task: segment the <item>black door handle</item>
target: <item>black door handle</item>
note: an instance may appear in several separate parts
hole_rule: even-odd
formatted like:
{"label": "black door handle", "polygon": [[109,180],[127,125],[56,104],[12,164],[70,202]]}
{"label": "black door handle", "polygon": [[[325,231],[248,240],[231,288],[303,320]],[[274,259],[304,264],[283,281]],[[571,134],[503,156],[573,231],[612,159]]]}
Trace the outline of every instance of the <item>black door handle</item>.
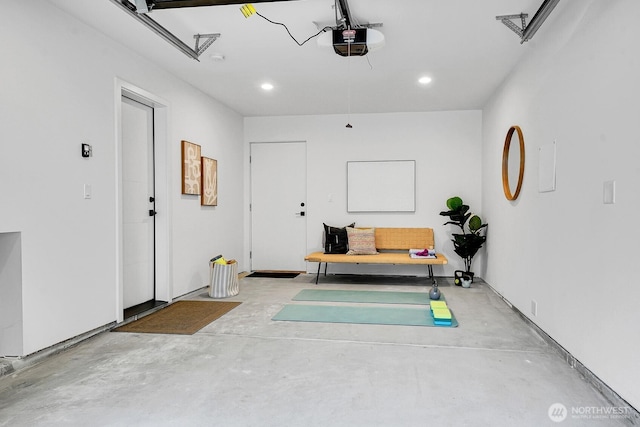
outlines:
{"label": "black door handle", "polygon": [[154,216],[158,213],[154,210],[149,210],[148,213],[149,211],[149,216]]}

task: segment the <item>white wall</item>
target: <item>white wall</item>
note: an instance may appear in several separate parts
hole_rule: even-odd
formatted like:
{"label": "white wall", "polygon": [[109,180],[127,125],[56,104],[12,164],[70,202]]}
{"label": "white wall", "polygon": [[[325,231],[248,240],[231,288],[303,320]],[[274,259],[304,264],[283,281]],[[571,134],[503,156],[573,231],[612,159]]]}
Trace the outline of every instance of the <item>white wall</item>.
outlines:
{"label": "white wall", "polygon": [[[0,20],[0,53],[4,59],[0,71],[0,232],[21,232],[22,262],[22,291],[24,330],[24,354],[28,354],[116,320],[116,185],[115,82],[117,77],[168,101],[168,126],[169,212],[171,231],[170,277],[173,297],[204,286],[208,279],[208,258],[217,253],[239,258],[242,251],[242,218],[236,214],[242,210],[242,117],[121,46],[43,1],[4,2]],[[202,145],[202,154],[219,160],[219,207],[201,209],[199,199],[180,195],[180,139],[186,139]],[[93,157],[85,160],[80,155],[80,142],[93,144]],[[91,183],[93,190],[93,199],[83,200],[83,183]],[[0,295],[6,283],[0,283]]]}
{"label": "white wall", "polygon": [[[523,47],[528,54],[483,112],[483,208],[490,227],[487,245],[488,266],[485,279],[510,301],[632,405],[640,408],[640,384],[638,380],[640,289],[635,278],[635,268],[640,252],[636,213],[640,210],[640,192],[636,189],[640,179],[640,138],[636,129],[640,114],[640,56],[638,52],[640,4],[635,0],[562,2],[533,40]],[[522,194],[516,202],[508,202],[503,195],[500,173],[502,146],[506,132],[511,124],[519,124],[524,132],[527,160]],[[549,193],[538,193],[538,148],[553,141],[557,142],[557,191]],[[603,205],[603,181],[616,180],[617,195],[615,205]],[[536,317],[530,313],[531,300],[537,301],[538,312]]]}
{"label": "white wall", "polygon": [[[349,122],[353,125],[353,129],[346,129],[347,115],[245,118],[245,138],[248,159],[248,145],[253,142],[307,141],[307,237],[308,251],[322,250],[323,222],[338,227],[354,222],[359,226],[402,227],[432,227],[435,233],[436,249],[446,254],[450,261],[449,266],[433,268],[436,275],[453,275],[453,270],[464,268],[461,259],[454,253],[450,239],[451,227],[443,225],[447,218],[439,215],[440,211],[447,210],[445,203],[448,197],[459,195],[477,212],[481,214],[481,111],[460,111],[452,112],[351,115]],[[416,160],[416,213],[348,213],[346,207],[346,162],[358,160]],[[367,273],[427,274],[423,268],[412,269],[406,266],[396,268],[367,266]],[[332,272],[362,271],[362,267],[331,265]],[[473,268],[477,271],[481,271],[482,257],[480,252]],[[250,248],[249,218],[245,223],[247,239],[246,247]],[[308,271],[315,271],[317,264],[308,265]],[[244,182],[249,183],[248,171]],[[248,205],[248,186],[245,190]],[[329,202],[329,193],[334,201]]]}

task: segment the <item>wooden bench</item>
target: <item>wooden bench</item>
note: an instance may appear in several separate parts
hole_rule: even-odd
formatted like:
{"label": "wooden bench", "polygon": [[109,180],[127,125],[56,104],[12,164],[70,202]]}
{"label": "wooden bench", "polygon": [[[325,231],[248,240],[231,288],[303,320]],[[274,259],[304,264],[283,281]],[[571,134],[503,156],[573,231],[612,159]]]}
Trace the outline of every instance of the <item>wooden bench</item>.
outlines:
{"label": "wooden bench", "polygon": [[376,247],[379,253],[374,255],[326,254],[322,251],[311,253],[305,257],[305,261],[319,263],[316,279],[317,285],[322,264],[325,263],[325,277],[327,270],[328,263],[371,264],[414,265],[427,265],[429,278],[434,279],[432,265],[443,265],[448,263],[447,257],[437,252],[436,258],[410,258],[409,249],[417,249],[434,248],[434,240],[433,229],[429,228],[375,228],[375,236]]}

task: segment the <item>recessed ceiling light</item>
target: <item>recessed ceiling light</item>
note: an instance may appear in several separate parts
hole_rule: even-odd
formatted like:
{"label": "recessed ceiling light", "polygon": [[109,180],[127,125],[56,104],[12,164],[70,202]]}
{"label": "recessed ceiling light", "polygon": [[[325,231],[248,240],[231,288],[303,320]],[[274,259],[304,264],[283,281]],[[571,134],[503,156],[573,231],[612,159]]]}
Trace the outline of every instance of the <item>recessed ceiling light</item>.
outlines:
{"label": "recessed ceiling light", "polygon": [[420,78],[419,78],[418,82],[423,85],[427,85],[427,84],[431,83],[432,79],[430,78],[432,77],[424,76]]}
{"label": "recessed ceiling light", "polygon": [[274,89],[274,85],[270,83],[263,83],[261,86],[262,89],[266,91],[272,91],[270,90]]}

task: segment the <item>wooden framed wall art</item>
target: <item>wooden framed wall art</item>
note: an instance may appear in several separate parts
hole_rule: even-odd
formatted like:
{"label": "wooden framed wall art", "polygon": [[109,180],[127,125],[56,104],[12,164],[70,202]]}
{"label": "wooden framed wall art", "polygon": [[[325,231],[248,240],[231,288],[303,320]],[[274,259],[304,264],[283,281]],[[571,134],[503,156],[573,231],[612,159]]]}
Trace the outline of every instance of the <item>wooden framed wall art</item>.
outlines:
{"label": "wooden framed wall art", "polygon": [[[505,196],[508,200],[513,201],[517,199],[522,187],[525,164],[525,144],[522,129],[515,125],[510,127],[507,133],[503,149],[502,164],[502,175],[503,189]],[[514,131],[517,135],[517,141],[515,141]],[[515,143],[512,145],[512,138]]]}
{"label": "wooden framed wall art", "polygon": [[182,161],[182,194],[193,195],[199,195],[201,191],[201,146],[187,141],[183,140],[181,145]]}
{"label": "wooden framed wall art", "polygon": [[204,206],[217,206],[218,197],[217,186],[217,160],[205,157],[202,157],[202,166],[201,164],[202,178],[201,205]]}

